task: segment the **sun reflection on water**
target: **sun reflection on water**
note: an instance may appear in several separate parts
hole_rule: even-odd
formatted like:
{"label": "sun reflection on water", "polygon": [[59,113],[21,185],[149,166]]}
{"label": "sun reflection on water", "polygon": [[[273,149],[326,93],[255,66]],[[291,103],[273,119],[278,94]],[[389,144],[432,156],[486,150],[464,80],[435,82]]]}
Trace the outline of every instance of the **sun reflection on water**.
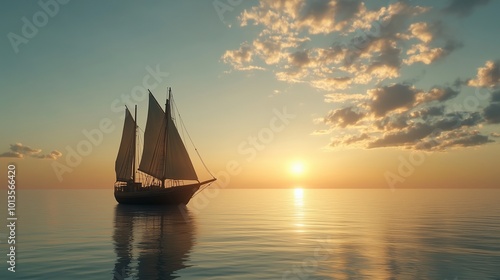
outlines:
{"label": "sun reflection on water", "polygon": [[297,187],[292,191],[294,191],[294,195],[295,215],[295,223],[294,223],[297,232],[303,232],[305,231],[304,226],[304,212],[303,208],[304,204],[304,191],[301,187]]}
{"label": "sun reflection on water", "polygon": [[295,205],[298,206],[302,207],[303,205],[304,192],[302,188],[298,187],[294,189],[294,197]]}

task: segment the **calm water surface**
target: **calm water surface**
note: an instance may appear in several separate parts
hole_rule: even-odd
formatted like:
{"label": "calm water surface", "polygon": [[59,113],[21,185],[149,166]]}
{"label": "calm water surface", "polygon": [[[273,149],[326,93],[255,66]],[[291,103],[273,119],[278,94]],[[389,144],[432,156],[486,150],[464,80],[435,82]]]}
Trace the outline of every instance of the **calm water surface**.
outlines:
{"label": "calm water surface", "polygon": [[[3,259],[0,266],[0,279],[305,279],[500,279],[500,191],[495,190],[348,190],[224,190],[219,193],[207,192],[205,197],[197,196],[186,209],[141,208],[117,206],[111,190],[81,190],[19,191],[18,196],[17,261],[15,274],[7,271],[6,226],[0,228],[0,248]],[[6,191],[2,191],[0,216],[6,225]]]}

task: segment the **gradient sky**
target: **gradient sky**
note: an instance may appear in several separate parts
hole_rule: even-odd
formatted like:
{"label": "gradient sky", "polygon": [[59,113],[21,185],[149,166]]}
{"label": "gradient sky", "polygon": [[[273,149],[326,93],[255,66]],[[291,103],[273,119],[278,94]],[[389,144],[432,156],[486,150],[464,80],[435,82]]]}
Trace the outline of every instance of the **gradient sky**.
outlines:
{"label": "gradient sky", "polygon": [[[143,129],[147,110],[147,99],[142,89],[145,82],[162,104],[167,86],[171,86],[182,118],[203,159],[224,187],[321,187],[328,188],[499,187],[500,176],[497,165],[500,152],[500,39],[498,35],[499,1],[380,1],[372,2],[336,0],[325,1],[225,1],[42,1],[8,1],[1,10],[1,113],[0,164],[17,163],[19,188],[112,188],[114,181],[114,163],[120,140],[124,105],[139,105],[138,123]],[[68,155],[79,148],[86,153],[78,160]],[[290,172],[294,163],[303,165],[303,174]],[[84,131],[96,137],[91,144]],[[200,171],[202,180],[209,175]],[[99,128],[102,138],[95,135]]]}

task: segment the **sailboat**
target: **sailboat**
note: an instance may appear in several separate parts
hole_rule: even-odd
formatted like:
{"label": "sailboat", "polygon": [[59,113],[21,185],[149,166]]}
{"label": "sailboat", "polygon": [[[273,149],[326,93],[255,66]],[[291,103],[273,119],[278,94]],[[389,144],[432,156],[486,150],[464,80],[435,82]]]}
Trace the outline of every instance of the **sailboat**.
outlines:
{"label": "sailboat", "polygon": [[[116,181],[114,185],[114,196],[119,204],[186,205],[196,192],[209,185],[217,179],[212,175],[211,179],[200,181],[192,163],[191,159],[177,128],[172,113],[173,109],[171,88],[168,88],[168,96],[164,111],[149,89],[149,105],[141,160],[136,170],[137,147],[137,104],[134,118],[126,106],[124,124],[120,146],[115,163]],[[200,156],[201,163],[206,166]],[[207,167],[207,173],[211,174]]]}

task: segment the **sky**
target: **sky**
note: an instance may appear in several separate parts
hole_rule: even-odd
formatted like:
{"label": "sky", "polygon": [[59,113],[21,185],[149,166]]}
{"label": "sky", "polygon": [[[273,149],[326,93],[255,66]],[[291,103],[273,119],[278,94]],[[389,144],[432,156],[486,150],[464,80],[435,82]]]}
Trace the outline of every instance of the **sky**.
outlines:
{"label": "sky", "polygon": [[[8,1],[0,11],[1,113],[0,168],[16,164],[18,188],[112,188],[115,180],[114,163],[120,140],[125,106],[138,105],[138,125],[144,130],[147,111],[147,89],[151,90],[160,103],[164,103],[168,87],[172,87],[175,103],[195,145],[220,187],[237,188],[308,188],[493,188],[499,186],[498,157],[500,153],[500,60],[497,12],[500,8],[500,2],[488,0],[468,1],[453,0],[441,1],[275,0],[248,1],[228,0],[202,1],[95,1],[42,0],[38,1]],[[210,177],[194,154],[193,161],[202,180]]]}

